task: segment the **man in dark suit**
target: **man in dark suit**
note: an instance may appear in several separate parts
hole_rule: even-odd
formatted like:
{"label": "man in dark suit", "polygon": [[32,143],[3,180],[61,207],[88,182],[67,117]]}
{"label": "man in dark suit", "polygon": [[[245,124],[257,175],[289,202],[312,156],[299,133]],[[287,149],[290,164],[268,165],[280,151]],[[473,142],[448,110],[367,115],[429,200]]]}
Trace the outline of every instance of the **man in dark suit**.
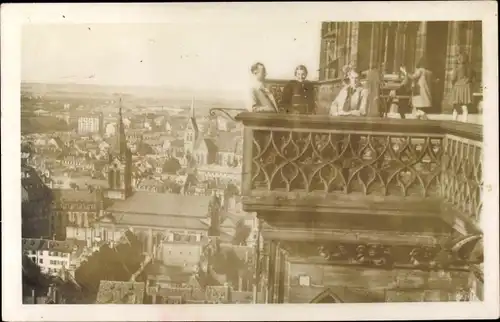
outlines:
{"label": "man in dark suit", "polygon": [[251,72],[254,77],[251,87],[250,92],[248,106],[249,111],[254,112],[263,112],[278,113],[278,107],[275,99],[273,95],[265,86],[265,80],[267,75],[265,66],[261,63],[257,62],[251,66]]}
{"label": "man in dark suit", "polygon": [[287,113],[298,114],[314,114],[316,109],[315,97],[314,92],[314,87],[312,83],[306,80],[308,73],[307,68],[303,65],[299,65],[295,70],[295,80],[291,80],[285,87],[283,93],[282,105],[286,108]]}

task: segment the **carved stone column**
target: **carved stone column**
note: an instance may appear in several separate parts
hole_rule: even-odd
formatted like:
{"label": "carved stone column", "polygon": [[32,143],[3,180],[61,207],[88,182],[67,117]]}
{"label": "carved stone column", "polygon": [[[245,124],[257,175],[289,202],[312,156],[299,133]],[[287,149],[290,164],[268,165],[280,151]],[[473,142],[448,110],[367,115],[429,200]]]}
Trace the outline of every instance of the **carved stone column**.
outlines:
{"label": "carved stone column", "polygon": [[399,70],[399,68],[402,64],[404,60],[405,40],[405,23],[403,22],[398,22],[395,28],[394,54],[394,61],[393,70],[396,74]]}
{"label": "carved stone column", "polygon": [[273,298],[275,287],[275,281],[276,259],[276,250],[277,248],[276,241],[272,240],[266,245],[268,255],[267,272],[267,292],[266,303],[273,303]]}

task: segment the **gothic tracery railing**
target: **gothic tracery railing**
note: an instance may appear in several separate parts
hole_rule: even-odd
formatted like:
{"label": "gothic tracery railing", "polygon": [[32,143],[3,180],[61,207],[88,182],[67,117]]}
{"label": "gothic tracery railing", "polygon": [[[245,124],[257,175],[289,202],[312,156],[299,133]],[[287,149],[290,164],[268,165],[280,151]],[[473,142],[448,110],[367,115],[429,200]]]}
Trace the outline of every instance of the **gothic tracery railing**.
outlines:
{"label": "gothic tracery railing", "polygon": [[326,197],[343,195],[360,196],[383,196],[429,198],[440,198],[478,223],[481,208],[482,178],[482,129],[480,125],[440,121],[402,120],[371,118],[344,118],[315,115],[305,116],[252,113],[243,113],[236,117],[245,125],[243,195],[251,197],[274,194],[286,195],[289,200],[312,194],[319,194]]}
{"label": "gothic tracery railing", "polygon": [[357,192],[365,194],[400,195],[419,194],[425,197],[430,194],[437,193],[441,171],[441,151],[442,137],[417,135],[407,136],[399,134],[359,134],[353,131],[343,132],[334,132],[326,131],[322,133],[302,131],[278,130],[270,131],[255,129],[253,139],[252,189],[264,188],[270,190],[299,191],[310,192],[318,191],[329,193],[334,191]]}

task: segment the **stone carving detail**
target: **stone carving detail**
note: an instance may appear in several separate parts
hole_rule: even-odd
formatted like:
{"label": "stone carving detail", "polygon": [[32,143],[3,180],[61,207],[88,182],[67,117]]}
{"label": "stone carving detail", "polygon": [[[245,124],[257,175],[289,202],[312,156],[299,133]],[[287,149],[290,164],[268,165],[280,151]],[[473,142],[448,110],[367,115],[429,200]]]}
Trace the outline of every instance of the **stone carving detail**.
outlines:
{"label": "stone carving detail", "polygon": [[309,243],[306,245],[299,242],[286,242],[279,246],[286,249],[292,257],[312,259],[318,255],[327,262],[335,264],[376,267],[385,269],[398,268],[408,268],[417,270],[434,271],[441,271],[444,269],[462,269],[468,263],[452,255],[449,249],[439,245],[432,246],[406,245],[390,245],[341,242],[323,243]]}
{"label": "stone carving detail", "polygon": [[340,190],[345,193],[358,192],[366,195],[371,194],[407,196],[416,194],[424,197],[438,194],[441,180],[441,150],[442,138],[429,136],[378,135],[347,133],[327,133],[268,130],[254,130],[252,181],[253,189],[263,189],[271,191],[295,191],[312,192],[319,191],[327,193]]}
{"label": "stone carving detail", "polygon": [[470,215],[471,219],[477,222],[480,220],[479,216],[482,206],[483,180],[482,169],[483,155],[481,145],[454,137],[446,137],[443,143],[443,180],[442,191],[443,197],[461,211],[466,214]]}

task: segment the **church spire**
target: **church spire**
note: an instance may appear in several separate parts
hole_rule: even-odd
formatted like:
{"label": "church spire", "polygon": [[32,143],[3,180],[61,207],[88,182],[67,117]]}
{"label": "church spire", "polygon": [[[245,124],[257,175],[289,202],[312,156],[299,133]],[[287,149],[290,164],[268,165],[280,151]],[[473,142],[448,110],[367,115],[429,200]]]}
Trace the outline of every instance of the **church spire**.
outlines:
{"label": "church spire", "polygon": [[119,146],[119,154],[123,156],[124,155],[126,154],[127,147],[127,143],[125,133],[123,120],[122,111],[122,100],[120,96],[119,102],[119,106],[118,125],[117,146],[118,148]]}
{"label": "church spire", "polygon": [[195,116],[195,99],[193,95],[191,102],[191,118],[193,119],[197,118]]}

